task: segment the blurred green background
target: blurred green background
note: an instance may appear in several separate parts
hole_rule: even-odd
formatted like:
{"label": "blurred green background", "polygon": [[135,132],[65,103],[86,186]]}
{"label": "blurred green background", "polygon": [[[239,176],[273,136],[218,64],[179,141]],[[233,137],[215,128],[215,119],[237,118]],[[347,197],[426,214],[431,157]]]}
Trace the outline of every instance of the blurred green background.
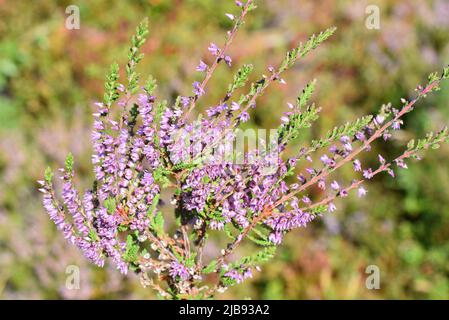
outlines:
{"label": "blurred green background", "polygon": [[[90,134],[92,103],[101,98],[104,74],[112,61],[125,64],[129,38],[140,20],[148,15],[150,22],[150,40],[144,45],[145,58],[140,68],[141,73],[154,75],[160,82],[158,94],[171,100],[178,94],[190,94],[192,82],[201,75],[194,71],[199,59],[209,59],[206,48],[211,40],[221,45],[231,22],[223,14],[237,12],[232,0],[150,0],[118,1],[98,0],[46,1],[0,0],[0,299],[82,298],[154,298],[153,293],[141,288],[136,276],[122,277],[112,268],[99,269],[91,265],[58,234],[42,209],[36,183],[49,163],[54,168],[61,165],[66,154],[71,150],[75,155],[80,186],[92,178]],[[255,64],[254,79],[281,60],[286,50],[314,33],[333,25],[338,27],[337,35],[285,75],[288,86],[273,86],[260,101],[252,125],[274,129],[288,101],[292,101],[305,83],[312,78],[318,78],[318,92],[314,99],[323,109],[322,117],[309,135],[319,136],[330,128],[374,111],[389,100],[398,105],[400,97],[410,97],[417,84],[424,83],[429,72],[441,69],[449,60],[449,1],[341,0],[260,0],[258,9],[252,13],[238,36],[231,52],[234,62],[233,70],[221,66],[210,86],[213,90],[201,102],[203,107],[221,97],[236,68],[244,63]],[[362,201],[352,196],[343,203],[338,203],[339,210],[304,229],[290,233],[277,257],[249,282],[231,289],[217,298],[307,299],[449,299],[449,147],[444,147],[398,175],[397,180],[379,176],[370,185],[368,196]],[[397,155],[401,144],[415,134],[421,136],[427,131],[440,129],[449,119],[449,87],[446,83],[442,90],[419,104],[418,108],[406,118],[406,131],[400,133],[392,144],[375,146],[385,157]],[[379,266],[381,274],[381,290],[368,290],[365,286],[365,267],[373,264]],[[65,29],[65,8],[72,4],[80,7],[81,27],[78,31]],[[81,267],[81,290],[66,290],[66,268],[69,264]],[[381,23],[379,31],[365,28],[366,6],[375,4],[380,8]],[[351,179],[349,170],[341,173],[342,178]]]}

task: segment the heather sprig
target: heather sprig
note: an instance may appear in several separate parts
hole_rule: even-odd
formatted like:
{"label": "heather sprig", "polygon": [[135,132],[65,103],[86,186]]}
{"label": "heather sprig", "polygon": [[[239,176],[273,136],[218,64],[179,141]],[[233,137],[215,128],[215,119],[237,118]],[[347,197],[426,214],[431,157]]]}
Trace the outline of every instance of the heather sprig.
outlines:
{"label": "heather sprig", "polygon": [[128,55],[128,63],[126,67],[126,71],[128,82],[128,89],[130,93],[135,93],[138,87],[139,79],[139,75],[136,71],[136,65],[142,60],[143,54],[139,52],[146,40],[146,37],[149,32],[148,27],[148,20],[146,19],[140,23],[136,29],[136,33],[132,36],[131,40],[131,44]]}
{"label": "heather sprig", "polygon": [[[367,196],[366,183],[383,171],[393,177],[398,169],[407,169],[410,159],[420,159],[424,151],[437,148],[449,139],[449,130],[445,128],[408,143],[403,153],[389,161],[379,154],[374,155],[379,164],[372,168],[359,159],[372,154],[373,142],[388,143],[405,124],[404,115],[416,108],[416,103],[430,93],[440,89],[440,82],[449,78],[449,67],[444,68],[442,74],[432,73],[426,85],[417,87],[417,96],[410,101],[402,98],[400,106],[383,105],[377,114],[362,117],[333,128],[320,138],[296,143],[306,129],[311,128],[322,110],[311,101],[317,81],[310,81],[281,117],[279,126],[267,140],[261,137],[250,147],[235,151],[233,142],[252,137],[251,132],[244,132],[243,138],[237,129],[241,123],[248,121],[257,101],[273,83],[286,84],[281,75],[331,36],[336,30],[333,26],[289,51],[277,67],[268,67],[269,74],[248,85],[253,66],[246,64],[238,68],[223,98],[192,121],[188,118],[199,102],[199,98],[215,88],[206,87],[215,70],[223,60],[228,67],[234,66],[228,50],[248,13],[256,8],[254,0],[236,1],[238,14],[228,13],[227,17],[233,21],[233,27],[228,31],[223,48],[211,43],[207,49],[214,59],[210,66],[201,60],[196,70],[204,74],[203,81],[193,83],[194,95],[178,96],[175,101],[163,100],[156,95],[157,82],[151,75],[140,88],[140,78],[136,68],[143,56],[141,49],[148,33],[148,23],[145,19],[137,28],[132,38],[126,68],[126,87],[119,82],[119,66],[113,63],[106,77],[103,101],[96,104],[92,134],[93,152],[92,161],[95,178],[91,188],[82,193],[77,191],[74,181],[76,166],[72,153],[67,156],[65,166],[60,172],[62,187],[60,201],[53,186],[53,172],[47,168],[39,189],[43,194],[43,204],[50,218],[68,241],[78,247],[89,260],[101,267],[109,260],[124,274],[132,271],[139,275],[143,285],[153,288],[162,298],[179,299],[208,298],[248,279],[274,256],[285,235],[294,229],[303,228],[316,219],[336,210],[336,202],[345,198],[355,189],[359,197]],[[216,257],[205,253],[205,247],[215,233],[221,234],[229,240]],[[338,178],[338,169],[346,165],[353,167],[354,179],[348,182]],[[255,252],[248,256],[239,256],[236,249],[244,242],[255,246]],[[245,88],[247,92],[234,98],[236,90]],[[172,208],[174,219],[167,219],[166,214]],[[287,150],[292,151],[294,155],[286,158]],[[163,197],[169,191],[172,195],[168,200]],[[115,110],[120,110],[117,120]]]}

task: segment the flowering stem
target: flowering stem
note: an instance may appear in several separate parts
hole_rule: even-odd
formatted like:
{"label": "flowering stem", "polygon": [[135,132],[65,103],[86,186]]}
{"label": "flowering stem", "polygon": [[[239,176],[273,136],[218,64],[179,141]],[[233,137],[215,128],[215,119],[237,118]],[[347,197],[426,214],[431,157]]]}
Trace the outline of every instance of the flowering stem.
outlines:
{"label": "flowering stem", "polygon": [[[253,228],[260,222],[274,215],[275,213],[273,209],[286,202],[298,193],[303,191],[317,182],[321,179],[326,177],[331,171],[324,170],[323,172],[313,178],[296,190],[284,196],[274,204],[265,208],[260,215],[256,216],[252,221],[227,248],[218,260],[217,266],[220,266],[224,263],[225,259],[240,243]],[[430,83],[426,88],[425,87],[415,99],[410,102],[392,119],[380,128],[368,139],[365,142],[362,146],[354,151],[342,160],[336,164],[337,165],[331,169],[333,171],[342,166],[353,159],[376,139],[382,136],[382,133],[392,125],[394,121],[398,120],[400,118],[405,114],[410,111],[414,104],[423,96],[428,93],[439,84],[439,80]]]}
{"label": "flowering stem", "polygon": [[[219,54],[216,58],[213,63],[208,69],[204,78],[200,85],[200,91],[204,91],[215,70],[220,62],[225,58],[226,53],[233,41],[235,37],[238,30],[242,24],[246,15],[248,12],[251,5],[253,4],[254,0],[248,0],[242,10],[241,15],[237,19],[234,25],[232,30],[227,35],[223,49],[220,50]],[[195,95],[191,100],[189,108],[184,114],[182,118],[181,117],[182,121],[185,121],[196,106],[196,103],[199,98],[199,95]]]}
{"label": "flowering stem", "polygon": [[413,100],[403,107],[401,111],[392,119],[385,124],[374,133],[370,138],[366,140],[362,146],[355,150],[342,160],[335,165],[331,170],[325,170],[318,175],[314,177],[306,183],[296,190],[284,196],[275,203],[269,210],[276,207],[292,198],[295,195],[303,191],[317,182],[321,179],[325,178],[330,172],[334,171],[345,164],[354,159],[358,154],[364,150],[375,140],[382,136],[383,132],[386,130],[396,121],[411,110],[414,104],[424,95],[431,91],[434,87],[438,85],[439,81],[434,81],[421,91],[421,93]]}

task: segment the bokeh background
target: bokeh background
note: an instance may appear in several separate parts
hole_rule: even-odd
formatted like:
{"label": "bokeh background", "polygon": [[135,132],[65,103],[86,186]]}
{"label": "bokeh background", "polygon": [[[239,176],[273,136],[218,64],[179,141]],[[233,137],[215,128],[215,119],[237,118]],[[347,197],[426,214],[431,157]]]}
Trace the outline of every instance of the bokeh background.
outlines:
{"label": "bokeh background", "polygon": [[[90,133],[92,102],[101,99],[104,75],[112,61],[125,64],[129,38],[138,22],[147,15],[150,20],[150,40],[144,45],[145,58],[140,68],[141,73],[151,73],[160,81],[159,94],[170,100],[178,94],[190,94],[192,82],[200,76],[194,70],[200,58],[208,60],[207,47],[211,40],[221,45],[231,22],[223,14],[236,11],[232,0],[146,0],[124,1],[94,0],[49,1],[0,0],[0,298],[43,299],[155,298],[152,293],[141,288],[135,276],[122,277],[112,268],[99,269],[91,265],[55,231],[43,210],[35,181],[41,178],[45,166],[59,167],[69,150],[75,154],[80,185],[92,178]],[[200,105],[205,106],[220,97],[238,65],[253,62],[255,79],[282,58],[286,50],[314,33],[333,25],[339,27],[336,35],[284,76],[289,86],[273,86],[260,101],[251,125],[274,129],[288,101],[292,101],[305,83],[312,78],[318,78],[318,91],[314,99],[323,109],[322,117],[309,135],[317,137],[332,127],[376,111],[384,103],[391,101],[398,106],[400,97],[410,97],[417,84],[424,83],[429,72],[439,70],[449,62],[449,1],[343,0],[260,0],[258,9],[251,14],[231,50],[234,64],[233,70],[221,66],[211,84],[212,89]],[[449,299],[449,147],[444,147],[399,174],[396,180],[380,176],[371,183],[368,196],[362,201],[352,196],[339,203],[339,210],[304,229],[290,233],[277,257],[249,282],[231,289],[218,298],[305,299]],[[385,156],[393,156],[399,153],[401,143],[416,135],[441,128],[449,119],[449,85],[444,83],[442,90],[426,99],[407,119],[406,131],[401,132],[393,143],[375,146]],[[368,290],[365,286],[365,267],[376,264],[381,270],[381,290]],[[379,31],[365,28],[366,6],[375,4],[380,7],[381,23]],[[81,272],[81,290],[66,290],[67,265],[79,265]],[[80,7],[81,29],[67,31],[65,8],[72,4]],[[350,170],[341,172],[342,178],[350,179]]]}

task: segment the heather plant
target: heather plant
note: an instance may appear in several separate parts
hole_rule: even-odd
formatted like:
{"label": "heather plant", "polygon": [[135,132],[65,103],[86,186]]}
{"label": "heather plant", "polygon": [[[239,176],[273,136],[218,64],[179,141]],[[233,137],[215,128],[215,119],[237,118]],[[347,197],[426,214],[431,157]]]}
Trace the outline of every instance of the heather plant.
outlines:
{"label": "heather plant", "polygon": [[[315,79],[309,82],[282,116],[279,127],[254,141],[255,136],[239,130],[240,125],[249,120],[251,109],[255,109],[258,100],[271,84],[286,85],[281,75],[328,39],[337,30],[333,27],[313,36],[288,52],[277,67],[269,66],[259,81],[248,84],[253,67],[245,64],[238,69],[220,101],[207,109],[205,114],[193,119],[192,113],[207,91],[224,89],[208,87],[209,81],[221,63],[231,68],[233,61],[228,50],[248,13],[256,9],[255,0],[245,2],[236,1],[239,14],[225,14],[234,23],[222,46],[211,43],[208,50],[213,59],[211,63],[200,61],[196,70],[204,75],[202,82],[193,82],[192,95],[180,96],[173,101],[162,100],[156,96],[157,82],[150,75],[142,86],[136,67],[144,56],[140,51],[148,33],[147,20],[140,24],[131,40],[124,80],[120,80],[118,64],[113,64],[106,78],[103,101],[96,103],[92,136],[95,179],[90,190],[79,193],[74,184],[74,160],[71,154],[67,156],[65,167],[60,170],[62,182],[61,200],[56,195],[51,168],[46,170],[44,180],[39,181],[44,197],[43,204],[51,219],[69,242],[75,245],[95,264],[103,268],[107,258],[124,274],[132,271],[140,276],[142,284],[154,288],[161,297],[174,299],[209,298],[251,277],[266,262],[273,258],[285,235],[291,230],[305,227],[316,218],[335,211],[337,200],[355,191],[360,198],[367,194],[366,182],[382,172],[394,177],[396,170],[406,169],[410,160],[419,160],[424,150],[437,148],[449,139],[447,127],[410,141],[396,157],[387,160],[380,154],[374,155],[378,165],[370,166],[362,163],[362,155],[370,152],[374,142],[388,143],[404,125],[404,116],[415,108],[418,101],[440,88],[440,82],[449,78],[449,67],[444,68],[442,74],[432,73],[425,85],[416,87],[416,97],[410,100],[402,99],[399,106],[383,105],[377,114],[366,116],[336,127],[319,139],[299,142],[302,131],[311,128],[322,110],[310,101],[316,86]],[[204,250],[214,232],[230,238],[213,259],[205,259]],[[353,166],[354,180],[337,182],[336,171],[344,165]],[[236,249],[244,242],[251,242],[258,249],[251,256],[236,257]],[[163,190],[170,191],[174,222],[162,212],[162,207],[170,205],[161,200]],[[286,157],[287,148],[295,155]],[[301,163],[305,163],[305,169],[298,172]],[[236,94],[247,88],[247,93]]]}

